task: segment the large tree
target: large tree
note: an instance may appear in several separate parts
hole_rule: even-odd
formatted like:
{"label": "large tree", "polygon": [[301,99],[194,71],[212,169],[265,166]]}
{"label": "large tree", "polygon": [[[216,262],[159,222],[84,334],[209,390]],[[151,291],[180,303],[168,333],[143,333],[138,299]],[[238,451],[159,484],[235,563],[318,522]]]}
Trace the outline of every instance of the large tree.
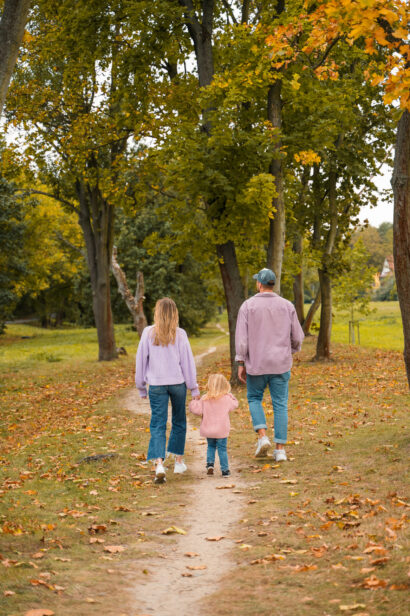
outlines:
{"label": "large tree", "polygon": [[2,13],[0,19],[0,117],[2,112],[10,81],[17,59],[19,50],[23,37],[31,0],[5,0]]}
{"label": "large tree", "polygon": [[116,351],[110,293],[110,265],[112,252],[116,204],[127,202],[125,173],[132,160],[136,142],[150,135],[152,115],[150,109],[157,76],[156,71],[164,54],[165,37],[160,38],[150,22],[151,8],[144,3],[131,4],[120,0],[101,2],[96,0],[79,5],[66,0],[59,3],[39,2],[31,23],[29,40],[25,44],[26,60],[17,72],[9,107],[9,117],[15,123],[23,126],[27,137],[26,160],[35,162],[35,168],[50,195],[76,214],[83,234],[92,289],[93,309],[98,338],[100,360],[109,360],[116,357]]}

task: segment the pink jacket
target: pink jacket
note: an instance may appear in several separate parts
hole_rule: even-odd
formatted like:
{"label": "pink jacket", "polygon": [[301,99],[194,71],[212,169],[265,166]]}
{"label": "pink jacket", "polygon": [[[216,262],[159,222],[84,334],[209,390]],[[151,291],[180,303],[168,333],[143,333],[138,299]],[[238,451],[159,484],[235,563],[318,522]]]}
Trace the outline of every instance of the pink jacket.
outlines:
{"label": "pink jacket", "polygon": [[189,409],[193,414],[202,416],[200,431],[201,436],[209,438],[225,438],[229,435],[230,427],[229,412],[238,407],[238,400],[231,394],[229,393],[217,398],[204,399],[204,396],[199,400],[192,400],[189,405]]}

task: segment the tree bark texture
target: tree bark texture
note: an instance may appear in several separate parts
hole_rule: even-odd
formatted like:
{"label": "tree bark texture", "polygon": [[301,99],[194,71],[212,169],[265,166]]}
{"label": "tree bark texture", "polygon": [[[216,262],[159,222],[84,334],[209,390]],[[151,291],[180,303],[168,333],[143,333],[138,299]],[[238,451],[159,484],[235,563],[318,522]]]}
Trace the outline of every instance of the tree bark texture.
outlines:
{"label": "tree bark texture", "polygon": [[232,383],[237,383],[237,373],[235,361],[235,332],[238,312],[241,305],[245,299],[245,295],[237,260],[235,247],[232,241],[217,246],[217,253],[224,290],[227,308],[230,340],[231,380]]}
{"label": "tree bark texture", "polygon": [[[304,288],[303,275],[302,262],[300,262],[300,270],[294,277],[293,287],[294,299],[294,303],[296,311],[301,326],[304,322]],[[293,243],[293,252],[301,257],[303,248],[303,239],[301,235],[298,235],[295,239]]]}
{"label": "tree bark texture", "polygon": [[320,326],[315,359],[317,360],[330,359],[330,346],[332,322],[332,296],[331,279],[328,273],[325,269],[318,269],[321,293],[321,305]]}
{"label": "tree bark texture", "polygon": [[117,357],[110,294],[110,269],[113,244],[114,214],[114,209],[102,196],[98,188],[89,186],[79,181],[76,184],[77,195],[80,206],[79,221],[85,240],[92,289],[93,305],[93,310],[97,332],[99,351],[99,361],[108,361]]}
{"label": "tree bark texture", "polygon": [[22,40],[30,6],[30,0],[5,0],[3,11],[0,22],[0,116],[4,105],[10,80],[17,60],[19,50]]}
{"label": "tree bark texture", "polygon": [[117,260],[117,250],[114,245],[112,253],[111,268],[118,285],[118,289],[120,294],[124,300],[133,318],[134,326],[140,336],[141,336],[143,330],[147,325],[147,320],[143,309],[144,293],[145,287],[143,274],[139,271],[137,274],[137,284],[135,298],[132,294],[129,288],[125,274]]}
{"label": "tree bark texture", "polygon": [[329,228],[326,240],[326,244],[322,258],[322,263],[319,269],[319,278],[321,293],[321,313],[319,334],[317,342],[316,355],[317,360],[330,358],[330,347],[332,320],[332,304],[331,277],[329,271],[329,260],[334,248],[338,229],[338,218],[336,193],[337,175],[335,171],[329,171],[329,189],[328,193],[329,205]]}
{"label": "tree bark texture", "polygon": [[393,225],[394,247],[394,262],[398,296],[402,318],[404,338],[404,358],[409,386],[410,386],[410,114],[406,109],[400,118],[398,126],[395,153],[394,170],[392,178],[392,184],[394,196],[394,216]]}
{"label": "tree bark texture", "polygon": [[313,321],[314,316],[316,313],[321,303],[321,291],[320,285],[314,300],[310,306],[309,310],[304,321],[302,325],[303,333],[304,331],[305,336],[309,334],[310,328]]}
{"label": "tree bark texture", "polygon": [[[274,176],[277,195],[273,200],[273,206],[275,209],[274,218],[270,220],[269,237],[267,253],[267,267],[275,271],[276,277],[275,292],[280,294],[280,287],[282,266],[285,242],[285,207],[284,194],[283,167],[281,149],[282,143],[280,137],[275,146],[275,156],[270,165],[269,171]],[[272,125],[280,131],[282,125],[281,92],[282,81],[278,79],[269,89],[268,94],[267,116]]]}

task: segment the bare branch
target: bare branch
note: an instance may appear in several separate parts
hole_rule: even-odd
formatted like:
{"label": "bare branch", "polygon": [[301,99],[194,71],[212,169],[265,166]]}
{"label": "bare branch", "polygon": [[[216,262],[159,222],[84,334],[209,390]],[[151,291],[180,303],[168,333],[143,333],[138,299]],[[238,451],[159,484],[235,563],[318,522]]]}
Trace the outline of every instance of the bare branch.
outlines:
{"label": "bare branch", "polygon": [[47,193],[46,192],[32,189],[17,188],[17,192],[21,192],[24,195],[29,195],[36,194],[48,197],[53,199],[69,207],[70,210],[79,215],[79,209],[75,205],[68,201],[53,194]]}
{"label": "bare branch", "polygon": [[340,36],[337,36],[328,46],[322,57],[312,68],[315,70],[321,66],[326,60],[329,54],[333,48],[338,42],[341,38]]}

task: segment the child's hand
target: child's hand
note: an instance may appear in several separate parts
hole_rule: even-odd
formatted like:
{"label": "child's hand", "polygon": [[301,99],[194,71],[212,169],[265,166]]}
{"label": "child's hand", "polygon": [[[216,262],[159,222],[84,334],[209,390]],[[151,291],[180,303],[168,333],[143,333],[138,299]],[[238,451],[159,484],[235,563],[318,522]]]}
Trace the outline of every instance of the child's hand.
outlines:
{"label": "child's hand", "polygon": [[192,396],[192,400],[200,400],[200,396],[198,395],[196,396]]}

